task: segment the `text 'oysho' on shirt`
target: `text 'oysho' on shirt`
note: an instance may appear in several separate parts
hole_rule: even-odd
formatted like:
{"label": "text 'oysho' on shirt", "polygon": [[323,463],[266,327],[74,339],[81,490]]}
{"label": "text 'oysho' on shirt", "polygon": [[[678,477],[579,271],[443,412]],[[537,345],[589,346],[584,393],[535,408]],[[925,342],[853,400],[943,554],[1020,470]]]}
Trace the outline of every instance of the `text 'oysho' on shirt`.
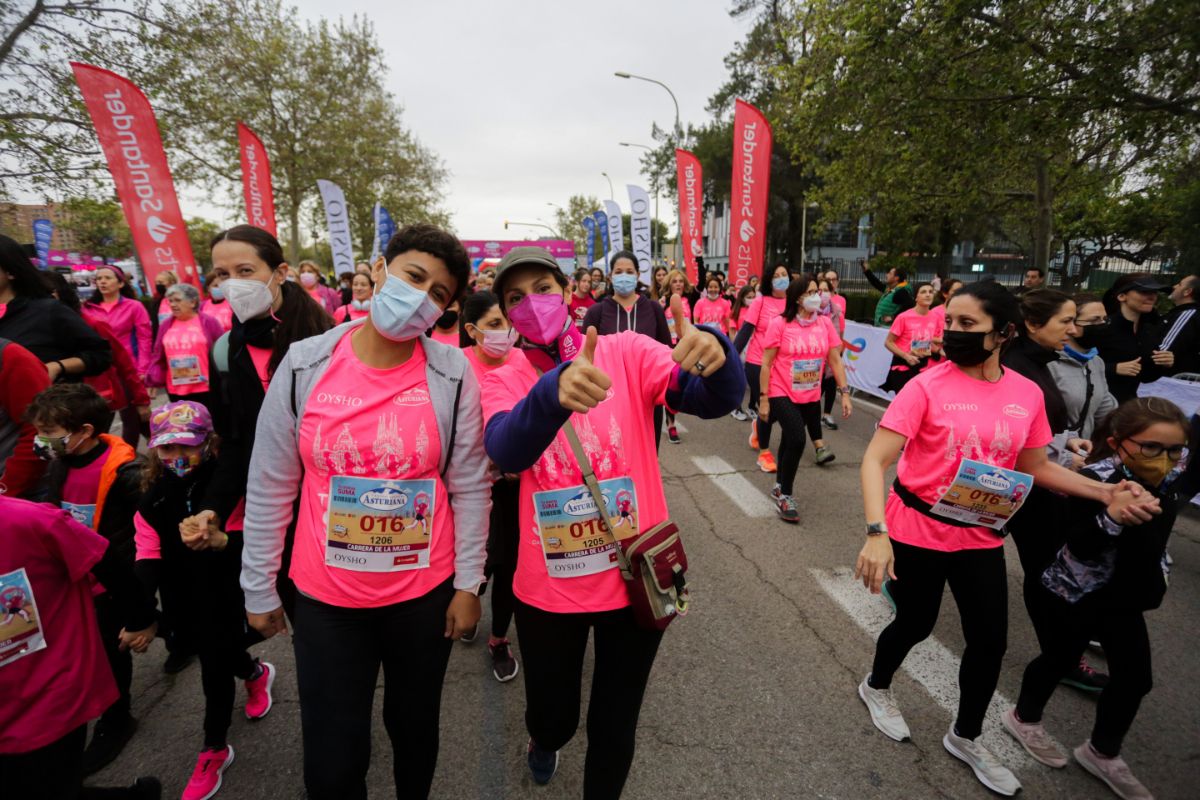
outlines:
{"label": "text 'oysho' on shirt", "polygon": [[[897,477],[903,485],[927,503],[936,503],[951,485],[963,458],[1011,470],[1023,449],[1045,447],[1052,439],[1040,388],[1030,380],[1006,368],[997,383],[971,378],[951,362],[944,362],[916,376],[900,391],[881,419],[880,426],[908,438],[897,465]],[[889,492],[885,515],[891,538],[906,544],[942,551],[1000,547],[1003,540],[992,530],[982,527],[966,528],[943,524],[905,505],[893,491]]]}

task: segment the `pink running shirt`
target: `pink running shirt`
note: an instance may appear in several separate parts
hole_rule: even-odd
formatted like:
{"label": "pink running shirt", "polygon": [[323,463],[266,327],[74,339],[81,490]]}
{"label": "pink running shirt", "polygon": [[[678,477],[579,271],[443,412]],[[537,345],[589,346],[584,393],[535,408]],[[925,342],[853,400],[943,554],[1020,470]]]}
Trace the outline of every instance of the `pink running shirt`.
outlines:
{"label": "pink running shirt", "polygon": [[173,394],[184,395],[209,391],[209,373],[208,344],[200,316],[195,315],[187,320],[175,320],[163,338],[163,350],[166,361],[167,391]]}
{"label": "pink running shirt", "polygon": [[[628,476],[635,484],[639,529],[644,531],[668,519],[652,424],[652,407],[663,403],[674,366],[670,348],[648,337],[628,331],[598,338],[595,364],[613,380],[607,398],[587,414],[573,414],[571,419],[599,480]],[[556,614],[616,610],[629,605],[627,590],[617,569],[569,578],[549,577],[535,516],[533,496],[536,492],[584,485],[565,434],[560,431],[554,441],[533,466],[521,473],[518,559],[513,592],[525,603]],[[529,393],[537,379],[535,372],[508,365],[487,374],[481,386],[485,430],[492,415],[510,410]]]}
{"label": "pink running shirt", "polygon": [[731,313],[731,304],[729,300],[722,297],[715,301],[709,299],[707,295],[703,295],[696,303],[693,314],[693,321],[697,324],[704,324],[714,326],[719,330],[725,330],[725,324]]}
{"label": "pink running shirt", "polygon": [[516,369],[522,372],[528,372],[533,375],[536,381],[536,374],[522,350],[516,347],[511,349],[502,363],[498,365],[486,364],[479,356],[474,345],[463,349],[463,353],[467,358],[476,376],[478,383],[482,385],[485,375],[499,368],[511,365]]}
{"label": "pink running shirt", "polygon": [[793,402],[799,404],[819,402],[821,393],[821,381],[830,349],[839,346],[841,340],[828,317],[817,315],[809,325],[802,325],[799,317],[788,323],[781,315],[773,319],[763,339],[763,349],[778,349],[772,365],[769,383],[769,397],[787,397]]}
{"label": "pink running shirt", "polygon": [[[312,389],[302,414],[299,444],[304,473],[290,575],[302,592],[322,602],[340,607],[361,608],[385,606],[424,596],[454,573],[454,518],[438,468],[441,453],[439,432],[426,377],[426,359],[420,336],[409,361],[392,369],[375,369],[360,363],[352,348],[353,327],[335,345],[327,370]],[[390,572],[366,572],[325,565],[329,489],[333,475],[384,480],[435,480],[434,510],[428,567]]]}
{"label": "pink running shirt", "polygon": [[[671,299],[669,296],[664,306],[663,305],[671,338],[673,343],[678,342],[678,332],[671,308]],[[683,312],[690,320],[691,316],[691,309],[689,300],[685,297],[681,297]]]}
{"label": "pink running shirt", "polygon": [[896,336],[896,344],[902,351],[911,352],[915,341],[921,349],[928,349],[930,342],[934,339],[941,339],[944,331],[945,313],[933,307],[923,316],[913,308],[900,313],[893,322],[889,332]]}
{"label": "pink running shirt", "polygon": [[755,327],[747,348],[745,362],[754,365],[761,365],[762,360],[763,340],[772,320],[780,316],[784,310],[785,299],[760,294],[750,305],[739,325],[749,323]]}
{"label": "pink running shirt", "polygon": [[[951,484],[963,457],[1012,470],[1022,449],[1045,447],[1052,439],[1041,390],[1034,382],[1006,368],[999,382],[991,383],[969,377],[948,360],[931,368],[911,380],[894,399],[879,424],[908,438],[897,465],[897,475],[902,484],[927,503],[935,503]],[[890,538],[907,544],[941,552],[1000,547],[1004,541],[994,531],[983,527],[964,528],[941,523],[906,506],[892,490],[887,498],[886,517]]]}
{"label": "pink running shirt", "polygon": [[456,348],[460,346],[459,332],[457,328],[450,332],[443,331],[435,327],[431,332],[430,337],[434,340],[439,342]]}

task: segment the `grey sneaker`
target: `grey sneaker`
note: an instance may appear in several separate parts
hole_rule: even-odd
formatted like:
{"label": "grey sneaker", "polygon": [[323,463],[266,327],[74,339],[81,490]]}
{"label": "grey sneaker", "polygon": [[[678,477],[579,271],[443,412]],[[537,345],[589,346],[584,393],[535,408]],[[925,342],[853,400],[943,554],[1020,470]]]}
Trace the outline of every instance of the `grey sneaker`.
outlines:
{"label": "grey sneaker", "polygon": [[731,412],[730,416],[739,421],[747,421],[751,418],[748,413],[739,407]]}
{"label": "grey sneaker", "polygon": [[911,739],[910,731],[895,701],[891,690],[878,690],[869,685],[867,676],[858,687],[858,694],[869,710],[872,722],[880,731],[893,740],[903,742]]}
{"label": "grey sneaker", "polygon": [[828,430],[838,430],[838,424],[830,414],[826,414],[822,416],[822,423]]}
{"label": "grey sneaker", "polygon": [[836,456],[828,446],[817,447],[815,453],[817,465],[824,465],[834,460]]}
{"label": "grey sneaker", "polygon": [[777,513],[782,520],[789,523],[798,523],[800,519],[797,506],[793,498],[789,495],[780,495],[777,501]]}
{"label": "grey sneaker", "polygon": [[1090,743],[1085,742],[1074,750],[1074,756],[1084,769],[1103,782],[1122,800],[1153,800],[1153,796],[1147,788],[1133,776],[1126,762],[1119,757],[1106,758],[1095,752]]}
{"label": "grey sneaker", "polygon": [[1021,784],[1009,769],[1002,765],[995,755],[980,742],[967,739],[956,734],[953,725],[943,739],[943,744],[947,751],[970,766],[981,783],[996,793],[1006,796],[1014,796],[1021,788]]}
{"label": "grey sneaker", "polygon": [[1002,722],[1007,730],[1036,761],[1053,768],[1062,768],[1066,766],[1067,760],[1050,737],[1041,723],[1025,723],[1018,719],[1014,708],[1011,708],[1002,715]]}

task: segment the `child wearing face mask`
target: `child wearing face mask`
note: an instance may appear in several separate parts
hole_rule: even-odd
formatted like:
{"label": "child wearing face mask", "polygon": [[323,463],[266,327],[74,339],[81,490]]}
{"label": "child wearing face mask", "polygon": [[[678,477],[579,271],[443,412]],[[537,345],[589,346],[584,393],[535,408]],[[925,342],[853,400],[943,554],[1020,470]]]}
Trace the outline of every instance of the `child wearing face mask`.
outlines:
{"label": "child wearing face mask", "polygon": [[[76,521],[107,539],[112,553],[130,571],[134,561],[134,517],[141,494],[142,460],[128,443],[107,433],[113,414],[102,397],[87,384],[55,384],[37,395],[27,408],[26,417],[35,429],[34,452],[47,463],[48,502],[67,510]],[[97,584],[93,600],[105,654],[116,681],[119,697],[102,715],[95,728],[83,762],[85,775],[95,772],[117,757],[138,726],[130,713],[132,662],[129,652],[118,648],[123,617],[110,594]]]}
{"label": "child wearing face mask", "polygon": [[1052,631],[1042,640],[1042,652],[1026,667],[1017,706],[1004,714],[1005,727],[1038,762],[1061,769],[1068,761],[1048,737],[1041,723],[1043,710],[1061,678],[1075,668],[1090,638],[1099,639],[1109,662],[1110,678],[1099,697],[1091,738],[1073,751],[1077,762],[1122,798],[1150,798],[1150,792],[1133,776],[1120,756],[1122,742],[1133,722],[1140,703],[1152,686],[1151,651],[1144,613],[1161,605],[1170,578],[1164,552],[1177,514],[1177,480],[1183,471],[1190,426],[1179,408],[1165,399],[1148,397],[1126,401],[1108,416],[1094,437],[1095,448],[1081,474],[1105,483],[1134,482],[1160,502],[1161,514],[1128,515],[1118,500],[1106,505],[1100,501],[1071,498],[1067,542],[1041,576],[1041,586],[1054,613]]}
{"label": "child wearing face mask", "polygon": [[202,404],[183,400],[164,405],[152,416],[149,458],[142,479],[144,493],[135,516],[136,573],[148,597],[160,592],[164,609],[179,632],[198,649],[205,704],[202,748],[182,798],[188,800],[212,797],[221,786],[223,774],[234,760],[234,751],[227,739],[235,698],[235,678],[244,681],[247,693],[245,713],[249,720],[264,718],[272,707],[271,689],[276,673],[273,665],[251,657],[246,648],[262,638],[245,624],[243,593],[238,582],[241,564],[243,504],[239,504],[226,523],[225,530],[207,528],[184,537],[179,523],[195,513],[216,471],[216,445],[210,413]]}

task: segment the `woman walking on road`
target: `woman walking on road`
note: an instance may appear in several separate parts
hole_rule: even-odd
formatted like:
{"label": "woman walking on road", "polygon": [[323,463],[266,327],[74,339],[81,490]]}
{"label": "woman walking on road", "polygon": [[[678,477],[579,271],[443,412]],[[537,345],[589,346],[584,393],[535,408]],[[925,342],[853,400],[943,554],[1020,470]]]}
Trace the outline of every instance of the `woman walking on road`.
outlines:
{"label": "woman walking on road", "polygon": [[792,524],[800,521],[799,511],[792,496],[796,474],[806,444],[805,430],[813,441],[818,466],[834,460],[833,452],[825,446],[821,430],[820,401],[822,374],[827,368],[833,373],[841,398],[843,419],[850,417],[851,405],[844,367],[840,358],[841,338],[829,317],[820,314],[821,298],[815,276],[805,273],[788,287],[783,314],[772,321],[763,340],[759,415],[779,423],[781,431],[778,480],[771,494],[781,519]]}
{"label": "woman walking on road", "polygon": [[[961,658],[959,712],[942,742],[951,754],[968,764],[985,787],[1009,796],[1021,789],[1016,777],[977,739],[999,676],[1007,633],[1007,581],[1001,532],[1006,519],[1018,510],[1031,485],[1110,504],[1123,515],[1157,509],[1157,501],[1125,483],[1107,484],[1081,476],[1047,459],[1045,448],[1052,440],[1041,391],[1032,381],[1000,366],[1000,355],[1022,324],[1017,298],[996,283],[977,283],[962,288],[947,305],[944,350],[948,360],[911,380],[888,408],[864,455],[861,472],[867,535],[854,572],[876,594],[886,577],[896,608],[896,619],[879,635],[872,669],[857,690],[878,729],[897,742],[909,739],[910,733],[891,691],[891,680],[912,647],[929,636],[937,620],[944,590],[948,582],[961,617],[966,647]],[[886,469],[898,459],[897,477],[884,503]]]}
{"label": "woman walking on road", "polygon": [[[772,321],[783,312],[787,291],[791,281],[788,269],[783,265],[778,265],[771,274],[770,292],[761,294],[750,305],[740,326],[734,343],[735,351],[740,353],[748,346],[745,355],[745,375],[750,388],[750,410],[754,413],[760,406],[761,397],[760,393],[762,366],[763,340]],[[769,418],[759,415],[752,420],[752,430],[749,439],[750,447],[759,451],[757,465],[763,472],[772,473],[777,472],[777,465],[770,451],[771,424]]]}
{"label": "woman walking on road", "polygon": [[906,383],[941,357],[941,343],[946,315],[940,310],[932,311],[935,294],[933,286],[926,282],[916,287],[915,306],[898,314],[892,324],[884,345],[894,355],[887,379],[880,388],[886,391],[899,391]]}
{"label": "woman walking on road", "polygon": [[691,326],[675,300],[681,339],[674,349],[629,331],[600,337],[593,326],[583,335],[568,321],[567,280],[550,254],[539,248],[527,247],[511,250],[502,261],[494,284],[506,316],[530,346],[525,355],[544,374],[539,378],[506,365],[486,375],[482,389],[488,453],[500,471],[520,474],[520,530],[538,533],[521,537],[514,586],[527,703],[526,722],[530,735],[527,759],[535,783],[546,784],[556,772],[560,750],[572,738],[578,726],[584,657],[590,632],[594,630],[595,663],[589,707],[583,796],[589,800],[610,800],[621,795],[634,755],[637,721],[662,632],[637,626],[624,582],[606,550],[568,562],[556,557],[564,546],[556,519],[539,515],[539,502],[588,492],[562,427],[570,420],[603,488],[612,491],[618,508],[644,532],[668,518],[651,423],[653,406],[662,405],[711,419],[729,412],[745,389],[740,364],[724,336]]}

